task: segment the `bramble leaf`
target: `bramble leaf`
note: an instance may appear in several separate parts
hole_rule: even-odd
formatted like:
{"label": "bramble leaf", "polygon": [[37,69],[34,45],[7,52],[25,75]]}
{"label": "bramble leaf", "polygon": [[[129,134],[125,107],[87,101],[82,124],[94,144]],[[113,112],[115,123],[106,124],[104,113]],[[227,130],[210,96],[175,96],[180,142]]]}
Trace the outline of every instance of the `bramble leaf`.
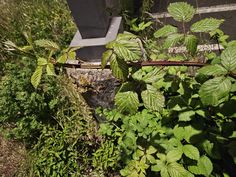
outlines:
{"label": "bramble leaf", "polygon": [[176,33],[178,32],[178,28],[171,25],[165,25],[165,26],[161,28],[154,33],[154,36],[155,38],[166,37],[171,34]]}
{"label": "bramble leaf", "polygon": [[210,32],[215,30],[220,27],[220,26],[224,21],[225,20],[221,20],[212,18],[206,18],[204,19],[199,21],[193,24],[190,29],[193,32]]}
{"label": "bramble leaf", "polygon": [[221,62],[224,67],[229,71],[234,71],[236,68],[236,46],[232,46],[228,47],[222,52],[221,57]]}
{"label": "bramble leaf", "polygon": [[41,80],[43,70],[43,66],[37,66],[36,70],[35,71],[31,77],[31,84],[35,87],[33,88],[37,88]]}
{"label": "bramble leaf", "polygon": [[137,93],[130,91],[126,92],[120,92],[116,94],[115,99],[115,104],[117,107],[121,112],[133,114],[137,112],[139,106],[139,102]]}
{"label": "bramble leaf", "polygon": [[193,6],[192,6],[185,2],[177,2],[175,3],[171,3],[168,7],[168,11],[171,16],[177,21],[182,22],[187,22],[191,21],[196,11]]}
{"label": "bramble leaf", "polygon": [[205,66],[197,71],[199,72],[197,73],[211,76],[213,76],[223,75],[227,74],[227,70],[225,68],[218,64],[214,64],[216,65],[209,65]]}

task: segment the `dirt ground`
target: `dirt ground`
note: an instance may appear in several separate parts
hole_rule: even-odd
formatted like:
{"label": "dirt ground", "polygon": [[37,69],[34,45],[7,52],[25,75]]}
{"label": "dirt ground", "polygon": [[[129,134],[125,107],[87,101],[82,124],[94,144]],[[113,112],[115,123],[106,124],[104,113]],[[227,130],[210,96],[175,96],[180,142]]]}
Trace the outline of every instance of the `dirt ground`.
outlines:
{"label": "dirt ground", "polygon": [[18,142],[7,140],[0,134],[0,177],[15,177],[24,176],[24,167],[26,156],[26,151],[23,145]]}

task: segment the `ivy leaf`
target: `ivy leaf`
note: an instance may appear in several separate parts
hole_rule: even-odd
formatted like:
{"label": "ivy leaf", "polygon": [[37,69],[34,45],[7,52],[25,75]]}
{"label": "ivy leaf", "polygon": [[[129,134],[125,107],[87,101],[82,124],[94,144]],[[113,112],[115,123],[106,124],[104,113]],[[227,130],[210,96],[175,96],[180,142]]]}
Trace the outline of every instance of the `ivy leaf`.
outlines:
{"label": "ivy leaf", "polygon": [[176,44],[184,39],[184,34],[180,34],[176,33],[176,34],[169,35],[166,39],[163,45],[163,46],[165,49],[175,46]]}
{"label": "ivy leaf", "polygon": [[38,66],[42,66],[47,65],[48,62],[47,59],[40,57],[37,59],[37,64]]}
{"label": "ivy leaf", "polygon": [[199,91],[199,95],[203,104],[206,105],[211,105],[215,106],[219,104],[220,99],[221,99],[227,96],[229,93],[231,89],[231,82],[229,78],[221,77],[216,77],[216,78],[206,81],[201,87]]}
{"label": "ivy leaf", "polygon": [[35,87],[33,88],[37,88],[41,80],[43,68],[43,66],[38,66],[35,71],[31,77],[31,84]]}
{"label": "ivy leaf", "polygon": [[108,50],[104,52],[102,56],[101,65],[102,69],[104,69],[109,61],[110,60],[111,60],[113,54],[112,50]]}
{"label": "ivy leaf", "polygon": [[220,19],[222,20],[211,18],[206,18],[204,19],[199,21],[193,24],[190,29],[193,32],[210,32],[215,30],[219,28],[220,26],[224,21],[225,20]]}
{"label": "ivy leaf", "polygon": [[189,166],[189,171],[197,175],[201,175],[208,176],[212,173],[213,167],[211,160],[206,156],[202,156],[199,160],[196,166]]}
{"label": "ivy leaf", "polygon": [[221,62],[224,67],[229,71],[234,71],[236,68],[236,46],[232,46],[228,47],[222,52],[221,57]]}
{"label": "ivy leaf", "polygon": [[195,112],[191,110],[189,111],[181,112],[179,115],[179,121],[190,121],[193,119],[191,117],[195,115]]}
{"label": "ivy leaf", "polygon": [[171,16],[177,21],[182,22],[187,22],[191,21],[191,20],[195,14],[196,11],[193,6],[192,6],[185,2],[177,2],[175,3],[171,3],[168,7],[168,11]]}
{"label": "ivy leaf", "polygon": [[200,154],[197,148],[192,145],[184,145],[183,148],[183,153],[189,158],[195,160],[199,160],[200,156]]}
{"label": "ivy leaf", "polygon": [[168,174],[169,172],[170,177],[182,177],[187,176],[187,171],[183,166],[176,162],[171,162],[173,163],[168,164],[167,168],[168,170]]}
{"label": "ivy leaf", "polygon": [[227,74],[227,70],[225,68],[218,64],[214,64],[216,65],[209,65],[205,66],[197,71],[199,72],[197,73],[211,76],[213,76],[223,75]]}
{"label": "ivy leaf", "polygon": [[142,99],[144,103],[144,106],[148,109],[154,110],[155,111],[159,111],[164,107],[165,103],[165,99],[162,93],[157,90],[151,86],[149,86],[148,85],[147,90],[143,91],[141,94]]}
{"label": "ivy leaf", "polygon": [[53,64],[52,63],[48,63],[46,67],[46,71],[47,75],[51,76],[55,76],[56,74],[55,73],[55,69]]}
{"label": "ivy leaf", "polygon": [[115,99],[115,104],[117,107],[121,112],[133,114],[137,112],[139,106],[139,102],[137,93],[130,91],[126,92],[120,92],[116,94]]}
{"label": "ivy leaf", "polygon": [[176,150],[172,150],[167,153],[167,157],[165,158],[167,158],[167,162],[175,162],[181,159],[183,152],[179,149],[174,149]]}
{"label": "ivy leaf", "polygon": [[51,50],[59,50],[60,49],[58,45],[55,43],[49,40],[43,39],[39,40],[37,40],[35,41],[35,45],[36,45],[43,48]]}
{"label": "ivy leaf", "polygon": [[198,42],[198,38],[196,36],[192,35],[187,35],[185,38],[185,39],[184,43],[187,49],[191,55],[195,55],[197,50]]}
{"label": "ivy leaf", "polygon": [[176,33],[178,32],[178,28],[171,25],[165,25],[165,26],[161,28],[154,33],[154,36],[155,38],[166,37],[171,34]]}
{"label": "ivy leaf", "polygon": [[116,78],[121,80],[124,81],[127,79],[128,75],[129,71],[128,73],[128,68],[129,68],[126,62],[120,59],[119,59],[115,57],[117,56],[113,55],[110,62],[110,66],[113,74]]}

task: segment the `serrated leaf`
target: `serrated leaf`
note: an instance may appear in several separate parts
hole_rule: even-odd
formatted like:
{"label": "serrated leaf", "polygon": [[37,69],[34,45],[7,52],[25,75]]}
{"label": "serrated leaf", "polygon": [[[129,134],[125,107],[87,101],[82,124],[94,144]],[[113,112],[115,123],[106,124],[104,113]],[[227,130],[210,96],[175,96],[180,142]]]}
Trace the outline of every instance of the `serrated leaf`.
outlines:
{"label": "serrated leaf", "polygon": [[113,47],[114,51],[119,58],[124,60],[125,61],[139,61],[142,57],[142,52],[140,48],[139,44],[136,40],[134,41],[128,41],[116,42]]}
{"label": "serrated leaf", "polygon": [[197,71],[199,72],[197,73],[211,76],[213,76],[223,75],[227,74],[227,70],[225,68],[218,64],[214,64],[216,65],[209,65],[205,66]]}
{"label": "serrated leaf", "polygon": [[179,149],[174,149],[176,150],[172,150],[167,153],[167,162],[175,162],[181,159],[183,152]]}
{"label": "serrated leaf", "polygon": [[104,69],[109,61],[110,60],[111,60],[113,53],[113,51],[112,50],[108,50],[104,52],[102,56],[101,65],[102,69]]}
{"label": "serrated leaf", "polygon": [[224,67],[229,71],[234,71],[236,68],[236,46],[232,46],[228,47],[222,52],[221,57],[221,62]]}
{"label": "serrated leaf", "polygon": [[55,73],[55,69],[53,64],[52,63],[48,63],[46,67],[46,71],[47,75],[51,76],[55,76],[56,74]]}
{"label": "serrated leaf", "polygon": [[64,53],[64,54],[60,56],[57,60],[57,64],[58,63],[64,64],[67,60],[68,58],[67,53]]}
{"label": "serrated leaf", "polygon": [[187,111],[179,113],[179,121],[191,121],[193,116],[195,115],[195,112],[191,110],[189,111]]}
{"label": "serrated leaf", "polygon": [[152,155],[148,154],[146,156],[148,160],[151,164],[155,164],[156,162],[156,160]]}
{"label": "serrated leaf", "polygon": [[169,166],[167,167],[169,175],[171,176],[169,177],[183,177],[187,175],[187,171],[183,166],[178,163],[174,162],[171,163],[167,165]]}
{"label": "serrated leaf", "polygon": [[139,105],[138,94],[134,92],[130,91],[126,92],[121,92],[116,94],[115,99],[115,104],[117,107],[121,112],[133,114],[137,112]]}
{"label": "serrated leaf", "polygon": [[229,93],[231,89],[231,82],[228,78],[222,77],[217,77],[213,79],[207,80],[201,87],[199,91],[199,95],[203,104],[206,105],[211,105],[215,106],[219,104],[220,99],[224,98],[224,97],[228,96]]}
{"label": "serrated leaf", "polygon": [[161,171],[161,169],[166,167],[165,163],[164,162],[160,160],[156,160],[156,165],[154,165],[151,167],[151,171],[157,172]]}
{"label": "serrated leaf", "polygon": [[164,108],[165,103],[165,99],[162,93],[156,90],[153,90],[150,89],[143,91],[141,94],[142,99],[144,103],[144,106],[148,109],[155,110],[153,111],[158,111],[162,110],[163,106]]}
{"label": "serrated leaf", "polygon": [[193,35],[187,35],[185,38],[185,39],[184,43],[188,51],[191,55],[195,55],[197,50],[198,42],[199,41],[197,37]]}
{"label": "serrated leaf", "polygon": [[43,39],[39,40],[37,40],[34,42],[35,44],[36,45],[40,47],[41,47],[52,50],[59,50],[60,49],[58,45],[55,43],[49,40]]}
{"label": "serrated leaf", "polygon": [[42,66],[47,65],[48,62],[47,59],[40,57],[37,59],[37,64],[38,66]]}
{"label": "serrated leaf", "polygon": [[157,150],[155,147],[151,146],[149,146],[146,152],[148,154],[152,154],[156,152]]}
{"label": "serrated leaf", "polygon": [[213,167],[211,160],[206,156],[202,156],[199,160],[197,164],[197,166],[189,166],[189,171],[197,175],[201,175],[208,176],[212,173]]}
{"label": "serrated leaf", "polygon": [[43,66],[38,66],[35,71],[31,77],[31,84],[35,87],[33,88],[37,88],[41,80],[43,68]]}
{"label": "serrated leaf", "polygon": [[173,130],[174,135],[177,139],[181,141],[182,140],[184,139],[185,135],[185,131],[183,127],[178,127],[180,126],[176,125]]}
{"label": "serrated leaf", "polygon": [[161,170],[160,175],[161,173],[161,177],[170,177],[170,175],[169,175],[167,167],[163,167]]}
{"label": "serrated leaf", "polygon": [[178,2],[174,3],[171,3],[168,7],[168,11],[171,16],[177,21],[182,22],[187,22],[191,21],[196,11],[194,8],[194,7],[189,4],[185,2]]}
{"label": "serrated leaf", "polygon": [[200,154],[197,148],[192,145],[184,145],[183,148],[183,153],[189,158],[195,160],[199,160],[200,156]]}
{"label": "serrated leaf", "polygon": [[165,26],[161,28],[154,33],[154,36],[155,38],[166,37],[171,34],[176,33],[178,32],[178,28],[171,25],[165,25]]}
{"label": "serrated leaf", "polygon": [[178,43],[184,39],[184,35],[183,34],[179,34],[175,33],[177,34],[172,34],[167,37],[163,45],[164,48],[166,49],[174,46]]}
{"label": "serrated leaf", "polygon": [[122,60],[115,57],[115,55],[111,58],[110,65],[111,69],[113,74],[116,78],[121,80],[124,81],[127,79],[129,73],[128,70],[129,68],[126,62]]}
{"label": "serrated leaf", "polygon": [[210,18],[206,18],[204,19],[199,21],[193,24],[190,29],[193,32],[210,32],[215,30],[219,28],[220,26],[224,21],[225,20],[219,19]]}

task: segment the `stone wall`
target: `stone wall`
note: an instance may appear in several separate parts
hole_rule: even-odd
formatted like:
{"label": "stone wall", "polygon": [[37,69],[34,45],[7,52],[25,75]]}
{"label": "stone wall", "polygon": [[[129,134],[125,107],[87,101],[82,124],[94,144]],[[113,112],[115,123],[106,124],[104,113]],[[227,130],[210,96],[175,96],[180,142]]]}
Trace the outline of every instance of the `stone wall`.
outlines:
{"label": "stone wall", "polygon": [[76,84],[79,92],[83,95],[86,101],[91,108],[95,109],[100,106],[104,108],[112,108],[114,105],[114,99],[116,88],[120,85],[119,81],[112,76],[111,70],[107,69],[104,70],[100,69],[91,69],[71,68],[67,68],[67,73],[69,77],[73,80],[74,84]]}

